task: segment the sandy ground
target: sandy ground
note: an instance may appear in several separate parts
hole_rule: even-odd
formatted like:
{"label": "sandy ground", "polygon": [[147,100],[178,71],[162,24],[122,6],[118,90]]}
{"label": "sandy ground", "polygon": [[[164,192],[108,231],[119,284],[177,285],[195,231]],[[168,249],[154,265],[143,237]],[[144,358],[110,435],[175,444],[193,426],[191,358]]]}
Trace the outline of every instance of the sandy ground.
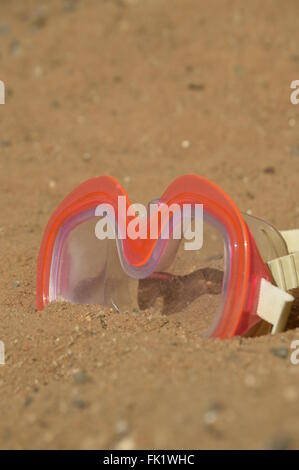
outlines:
{"label": "sandy ground", "polygon": [[118,178],[128,191],[132,200],[145,203],[160,194],[175,177],[185,173],[197,173],[211,178],[230,194],[241,209],[265,218],[280,228],[299,227],[298,179],[299,161],[299,108],[290,103],[290,82],[299,78],[299,6],[296,0],[276,1],[122,0],[74,1],[0,0],[0,79],[6,83],[6,104],[0,107],[0,337],[6,346],[6,366],[0,366],[0,448],[110,448],[114,449],[155,448],[279,448],[299,448],[299,367],[291,364],[289,354],[291,341],[299,338],[299,330],[293,328],[278,336],[225,341],[201,339],[195,318],[183,313],[168,315],[155,308],[117,313],[101,307],[53,304],[40,314],[35,312],[35,269],[42,232],[52,211],[65,195],[83,180],[96,175],[110,174]]}

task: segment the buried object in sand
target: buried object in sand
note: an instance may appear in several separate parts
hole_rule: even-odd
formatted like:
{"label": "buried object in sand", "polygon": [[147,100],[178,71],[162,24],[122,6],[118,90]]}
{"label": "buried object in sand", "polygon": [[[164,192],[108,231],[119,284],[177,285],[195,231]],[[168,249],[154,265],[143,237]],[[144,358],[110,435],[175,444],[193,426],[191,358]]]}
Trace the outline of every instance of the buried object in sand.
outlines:
{"label": "buried object in sand", "polygon": [[[264,221],[247,214],[242,214],[227,194],[212,181],[197,175],[185,175],[174,180],[159,199],[149,204],[145,214],[138,205],[132,205],[124,188],[113,177],[101,176],[87,180],[72,191],[59,205],[53,213],[46,227],[41,244],[37,268],[37,309],[41,310],[50,302],[61,299],[78,304],[99,304],[114,307],[119,313],[124,308],[133,308],[133,302],[138,302],[138,309],[150,308],[158,299],[162,300],[164,313],[172,313],[204,300],[210,307],[211,315],[206,316],[204,334],[211,337],[228,338],[238,335],[249,334],[263,325],[274,333],[284,331],[294,298],[289,292],[299,286],[299,230],[280,231]],[[182,240],[190,240],[190,234],[196,238],[199,232],[203,237],[201,243],[193,244],[191,249]],[[98,234],[99,222],[102,232]],[[157,231],[151,231],[155,224]],[[214,306],[215,298],[219,304]]]}

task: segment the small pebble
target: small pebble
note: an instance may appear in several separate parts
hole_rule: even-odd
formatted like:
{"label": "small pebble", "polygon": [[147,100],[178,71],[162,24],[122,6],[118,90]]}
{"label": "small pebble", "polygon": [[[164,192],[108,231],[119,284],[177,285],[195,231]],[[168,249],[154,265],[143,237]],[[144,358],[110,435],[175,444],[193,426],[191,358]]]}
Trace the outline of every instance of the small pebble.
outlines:
{"label": "small pebble", "polygon": [[13,40],[10,45],[10,51],[12,55],[17,56],[21,54],[22,50],[21,43],[17,40]]}
{"label": "small pebble", "polygon": [[205,89],[205,85],[201,83],[189,83],[188,85],[188,89],[192,91],[203,91]]}
{"label": "small pebble", "polygon": [[25,405],[24,403],[25,408],[29,407],[31,404],[33,400],[31,396],[28,396],[25,401]]}
{"label": "small pebble", "polygon": [[83,158],[84,161],[88,161],[92,158],[91,157],[89,153],[84,153],[82,158]]}
{"label": "small pebble", "polygon": [[42,5],[35,10],[33,16],[32,24],[35,28],[40,29],[46,26],[48,19],[48,9],[47,7]]}
{"label": "small pebble", "polygon": [[256,383],[256,378],[252,374],[248,374],[245,378],[245,384],[249,387],[255,387]]}
{"label": "small pebble", "polygon": [[275,174],[276,170],[275,171],[275,167],[271,166],[268,166],[264,168],[263,171],[266,174]]}
{"label": "small pebble", "polygon": [[284,450],[288,449],[291,443],[291,439],[290,436],[285,433],[281,431],[281,432],[272,438],[270,442],[269,449],[272,450]]}
{"label": "small pebble", "polygon": [[191,144],[190,145],[190,141],[186,140],[183,140],[181,143],[181,145],[183,149],[187,149],[189,148]]}
{"label": "small pebble", "polygon": [[224,409],[224,405],[220,402],[216,401],[217,402],[212,403],[209,408],[205,413],[203,419],[204,423],[207,425],[211,425],[215,423],[217,419],[218,415],[218,413]]}
{"label": "small pebble", "polygon": [[129,427],[127,421],[123,420],[118,420],[115,425],[115,430],[117,434],[125,434],[128,430]]}
{"label": "small pebble", "polygon": [[76,372],[73,376],[73,379],[76,384],[85,384],[91,381],[90,377],[89,377],[85,371],[78,371],[80,372]]}
{"label": "small pebble", "polygon": [[74,399],[72,402],[73,407],[79,409],[84,410],[82,409],[86,409],[89,406],[88,402],[85,401],[80,399]]}
{"label": "small pebble", "polygon": [[126,436],[117,443],[114,449],[115,450],[133,450],[136,448],[136,444],[134,438],[131,436]]}
{"label": "small pebble", "polygon": [[203,419],[205,424],[208,425],[214,424],[216,422],[217,418],[217,414],[216,410],[208,410],[204,415]]}
{"label": "small pebble", "polygon": [[293,126],[294,128],[296,124],[296,120],[294,118],[290,118],[288,122],[289,127],[293,128]]}
{"label": "small pebble", "polygon": [[287,358],[289,353],[287,348],[283,347],[273,347],[275,348],[271,348],[270,351],[273,355],[280,358],[285,359]]}

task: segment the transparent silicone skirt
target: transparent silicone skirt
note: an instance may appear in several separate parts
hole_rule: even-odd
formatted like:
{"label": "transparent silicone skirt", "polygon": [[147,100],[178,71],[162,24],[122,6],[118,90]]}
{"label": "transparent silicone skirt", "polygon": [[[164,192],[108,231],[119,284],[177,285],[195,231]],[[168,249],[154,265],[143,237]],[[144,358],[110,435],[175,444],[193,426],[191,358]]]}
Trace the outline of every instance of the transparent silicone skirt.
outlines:
{"label": "transparent silicone skirt", "polygon": [[[252,233],[239,210],[228,196],[211,181],[196,175],[185,175],[175,180],[156,202],[158,207],[177,207],[177,214],[171,212],[167,224],[160,223],[157,238],[152,238],[148,232],[144,238],[132,238],[128,232],[129,217],[119,211],[119,197],[124,197],[128,208],[131,203],[124,189],[114,178],[105,176],[90,179],[79,186],[66,197],[53,213],[45,230],[40,250],[37,271],[37,309],[42,310],[47,303],[57,300],[64,300],[75,303],[108,305],[119,311],[135,308],[141,309],[158,308],[165,314],[195,315],[200,321],[197,325],[204,335],[225,338],[244,334],[261,320],[256,314],[261,278],[272,280],[269,271],[261,257]],[[196,206],[203,205],[203,231],[202,244],[191,250],[182,230],[184,223],[184,208],[187,204],[191,209],[190,225],[194,224]],[[108,220],[114,230],[115,238],[100,239],[96,235],[96,227],[99,220],[97,209],[102,206],[114,208]],[[147,227],[151,227],[151,220],[156,215],[149,211],[147,218]],[[174,238],[178,223],[183,237]]]}

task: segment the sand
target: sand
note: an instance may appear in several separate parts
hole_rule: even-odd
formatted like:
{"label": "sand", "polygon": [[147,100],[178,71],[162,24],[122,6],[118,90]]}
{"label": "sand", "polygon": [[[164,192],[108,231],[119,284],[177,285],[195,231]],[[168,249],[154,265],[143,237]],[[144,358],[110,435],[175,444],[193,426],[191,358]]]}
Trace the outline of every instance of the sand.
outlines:
{"label": "sand", "polygon": [[299,227],[298,179],[299,161],[299,107],[290,103],[290,82],[299,78],[299,50],[298,5],[295,0],[261,2],[177,0],[25,1],[3,0],[0,6],[0,79],[6,84],[6,104],[0,106],[0,338],[6,346],[6,364],[0,367],[0,448],[119,449],[158,448],[290,449],[299,448],[299,367],[290,362],[290,343],[299,337],[297,308],[285,334],[255,338],[237,338],[227,341],[202,339],[198,323],[202,307],[181,304],[179,311],[165,311],[154,304],[118,313],[109,308],[53,303],[41,313],[35,312],[35,276],[37,257],[43,231],[51,213],[64,196],[85,179],[102,174],[114,175],[123,184],[133,201],[145,203],[158,197],[175,177],[187,173],[197,173],[212,179],[232,197],[242,211],[264,218],[281,229]]}

